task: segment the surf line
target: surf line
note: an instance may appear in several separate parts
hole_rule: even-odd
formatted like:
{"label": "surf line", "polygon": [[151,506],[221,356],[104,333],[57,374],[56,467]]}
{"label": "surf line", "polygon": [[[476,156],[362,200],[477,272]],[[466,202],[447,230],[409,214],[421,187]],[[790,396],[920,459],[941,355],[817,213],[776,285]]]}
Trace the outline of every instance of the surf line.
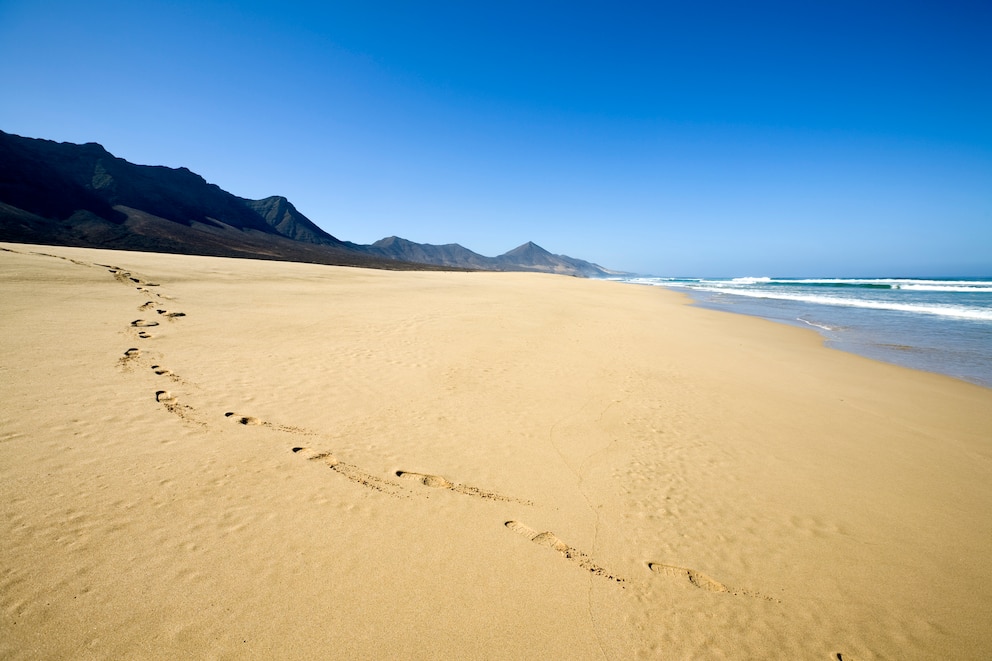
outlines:
{"label": "surf line", "polygon": [[836,330],[834,328],[829,326],[811,322],[800,317],[797,317],[796,320],[806,324],[809,326],[817,328],[828,331]]}

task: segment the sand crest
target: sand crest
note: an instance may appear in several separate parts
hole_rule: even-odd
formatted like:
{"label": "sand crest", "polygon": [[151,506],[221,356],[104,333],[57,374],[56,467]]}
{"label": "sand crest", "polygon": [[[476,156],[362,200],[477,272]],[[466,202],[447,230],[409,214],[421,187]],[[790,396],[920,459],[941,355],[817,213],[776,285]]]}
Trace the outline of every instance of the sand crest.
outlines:
{"label": "sand crest", "polygon": [[690,307],[680,295],[651,288],[536,274],[390,272],[299,264],[2,244],[0,256],[0,541],[0,658],[268,658],[873,659],[992,658],[992,566],[992,391],[941,376],[907,370],[823,348],[815,332]]}

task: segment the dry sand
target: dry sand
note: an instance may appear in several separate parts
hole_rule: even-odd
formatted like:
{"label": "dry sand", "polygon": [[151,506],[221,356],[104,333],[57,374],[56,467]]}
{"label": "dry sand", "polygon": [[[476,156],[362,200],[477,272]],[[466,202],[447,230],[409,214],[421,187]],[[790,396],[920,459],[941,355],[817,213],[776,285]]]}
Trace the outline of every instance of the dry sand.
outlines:
{"label": "dry sand", "polygon": [[948,378],[891,366],[824,348],[814,332],[692,307],[679,294],[621,284],[532,274],[386,272],[311,265],[4,244],[0,256],[0,658],[17,658],[736,659],[992,659],[992,391]]}

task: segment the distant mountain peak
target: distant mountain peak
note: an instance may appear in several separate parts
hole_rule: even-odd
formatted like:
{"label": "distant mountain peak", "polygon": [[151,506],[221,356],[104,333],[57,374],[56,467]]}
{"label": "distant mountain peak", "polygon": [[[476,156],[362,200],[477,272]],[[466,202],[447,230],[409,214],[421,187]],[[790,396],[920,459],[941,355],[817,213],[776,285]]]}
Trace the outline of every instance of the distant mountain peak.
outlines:
{"label": "distant mountain peak", "polygon": [[529,241],[505,253],[504,256],[533,255],[551,255],[552,253],[531,241]]}
{"label": "distant mountain peak", "polygon": [[343,243],[316,225],[296,209],[294,205],[285,197],[276,195],[259,200],[250,200],[239,198],[248,207],[260,215],[266,222],[270,226],[283,236],[296,240],[321,245],[332,245],[339,246]]}

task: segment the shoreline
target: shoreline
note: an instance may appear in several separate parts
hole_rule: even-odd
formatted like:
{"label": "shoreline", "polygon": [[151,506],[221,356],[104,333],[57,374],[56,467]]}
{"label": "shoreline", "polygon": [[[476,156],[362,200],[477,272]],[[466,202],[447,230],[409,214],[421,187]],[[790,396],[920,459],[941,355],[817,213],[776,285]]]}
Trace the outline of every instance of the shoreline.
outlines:
{"label": "shoreline", "polygon": [[[939,332],[931,331],[929,338],[919,333],[909,334],[889,328],[878,327],[862,319],[857,330],[836,321],[831,325],[822,321],[823,317],[838,319],[844,314],[851,315],[850,310],[841,310],[842,314],[829,310],[829,306],[820,306],[814,311],[785,313],[781,310],[764,307],[754,299],[729,296],[725,301],[714,300],[711,293],[660,285],[666,290],[686,294],[699,308],[758,318],[793,327],[815,330],[823,339],[826,347],[873,360],[929,373],[947,376],[981,387],[992,388],[992,366],[989,356],[983,356],[983,367],[963,357],[942,354],[948,351],[947,347],[924,346],[926,341],[938,336]],[[916,321],[922,326],[934,325],[932,320],[924,318]],[[811,312],[821,320],[813,321],[803,318]]]}
{"label": "shoreline", "polygon": [[0,654],[3,658],[234,656],[298,658],[520,658],[543,655],[573,658],[981,658],[992,654],[985,614],[992,605],[992,527],[986,514],[992,505],[992,389],[827,349],[818,333],[745,315],[713,313],[675,292],[540,274],[399,272],[278,262],[0,244],[0,400],[0,488],[5,516],[0,522],[6,566],[0,593]]}

